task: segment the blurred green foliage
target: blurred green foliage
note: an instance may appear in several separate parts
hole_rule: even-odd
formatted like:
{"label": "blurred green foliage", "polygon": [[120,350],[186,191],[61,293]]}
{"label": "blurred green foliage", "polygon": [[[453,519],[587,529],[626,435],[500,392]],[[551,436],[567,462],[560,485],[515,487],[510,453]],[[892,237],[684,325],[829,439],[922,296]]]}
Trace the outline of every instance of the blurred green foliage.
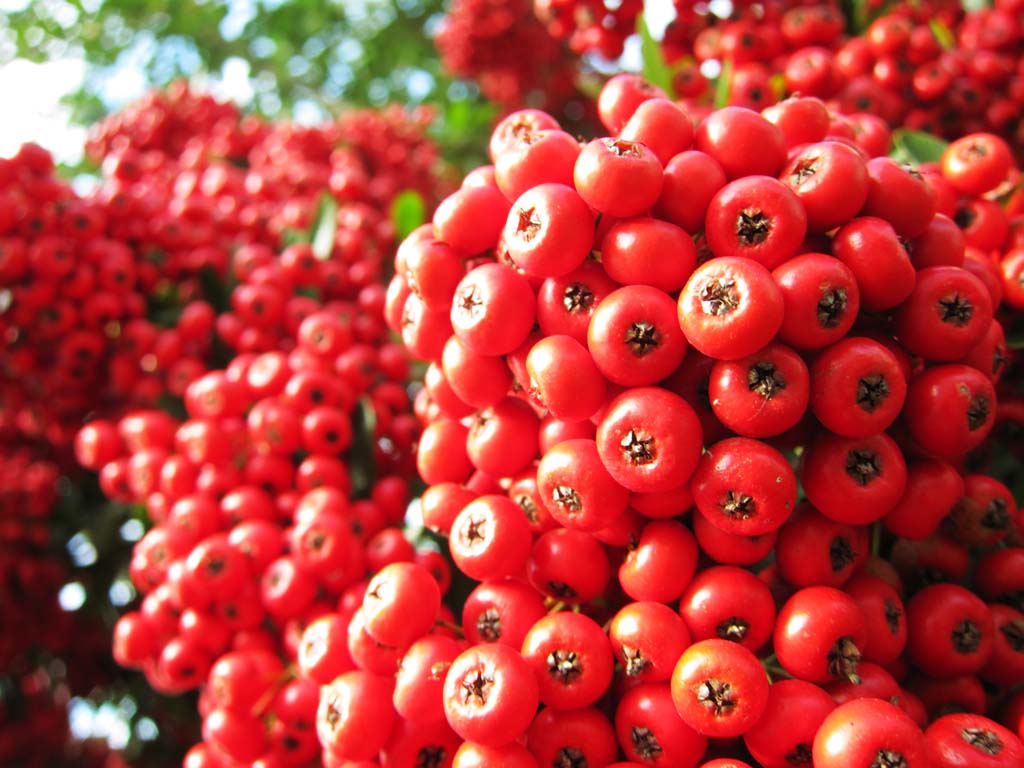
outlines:
{"label": "blurred green foliage", "polygon": [[18,57],[36,61],[82,57],[87,66],[83,87],[68,97],[75,123],[90,124],[135,95],[125,85],[161,86],[177,78],[198,76],[214,83],[244,79],[251,90],[250,103],[242,105],[266,117],[287,117],[308,121],[326,118],[346,105],[379,105],[390,102],[433,105],[438,113],[434,132],[448,158],[464,168],[483,159],[479,151],[495,113],[473,84],[445,76],[431,36],[442,16],[444,0],[148,0],[7,0],[0,15],[0,64]]}

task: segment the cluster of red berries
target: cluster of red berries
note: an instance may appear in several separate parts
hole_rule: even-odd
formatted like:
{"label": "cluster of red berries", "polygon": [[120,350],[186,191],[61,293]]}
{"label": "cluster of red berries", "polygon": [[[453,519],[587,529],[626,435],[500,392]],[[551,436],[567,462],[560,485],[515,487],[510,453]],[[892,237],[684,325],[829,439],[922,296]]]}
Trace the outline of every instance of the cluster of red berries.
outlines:
{"label": "cluster of red berries", "polygon": [[1024,19],[1024,4],[1016,0],[1002,0],[993,7],[972,11],[946,26],[942,39],[933,28],[940,18],[932,8],[887,13],[872,23],[863,37],[850,39],[835,54],[834,67],[848,83],[840,95],[845,106],[881,115],[893,125],[901,123],[912,129],[923,130],[952,139],[972,132],[985,131],[997,133],[1019,148],[1024,142]]}
{"label": "cluster of red berries", "polygon": [[[87,152],[103,168],[99,188],[82,197],[57,177],[51,155],[31,143],[0,163],[0,435],[0,578],[5,618],[26,631],[6,634],[2,649],[5,670],[32,669],[40,643],[66,660],[69,639],[90,633],[85,612],[61,611],[57,591],[73,577],[50,530],[60,474],[76,475],[73,440],[84,420],[107,416],[86,428],[86,436],[110,423],[153,423],[156,437],[123,441],[134,461],[105,457],[100,484],[111,500],[143,503],[154,522],[167,519],[191,478],[211,500],[251,483],[265,500],[323,485],[349,490],[349,471],[330,442],[352,438],[352,412],[359,410],[360,494],[378,473],[390,517],[367,511],[367,538],[388,520],[401,519],[403,486],[387,477],[412,474],[417,426],[403,385],[409,374],[405,352],[385,338],[383,276],[396,241],[389,209],[398,192],[415,191],[429,204],[445,191],[437,147],[426,135],[429,110],[355,110],[317,128],[268,123],[177,84],[100,123],[94,131]],[[179,423],[153,408],[178,403],[197,387],[205,404],[225,395],[238,398],[223,420]],[[231,360],[231,371],[262,371],[264,390],[240,389],[207,372]],[[180,426],[190,458],[170,473],[173,493],[157,489],[163,458],[170,458]],[[285,447],[272,450],[246,436],[239,414],[260,400],[261,434]],[[298,372],[296,398],[325,396],[316,406],[277,403],[291,372]],[[80,508],[59,522],[87,528],[99,510]],[[100,663],[87,658],[74,666],[99,672]],[[229,465],[202,472],[204,465],[222,459]],[[103,684],[98,676],[75,693]]]}
{"label": "cluster of red berries", "polygon": [[130,146],[139,152],[154,151],[178,157],[200,137],[204,137],[214,155],[228,159],[245,157],[253,144],[261,138],[269,126],[258,119],[246,119],[240,129],[240,112],[233,103],[217,101],[212,95],[193,91],[185,81],[178,81],[161,90],[153,90],[119,112],[106,117],[93,126],[85,146],[86,154],[92,162],[98,165],[117,150]]}
{"label": "cluster of red berries", "polygon": [[990,8],[965,13],[956,2],[900,3],[870,23],[862,35],[846,36],[847,18],[835,3],[769,4],[738,9],[727,21],[692,9],[682,13],[666,32],[664,49],[669,57],[680,62],[674,77],[678,96],[706,103],[711,99],[711,83],[700,75],[700,64],[711,60],[731,62],[729,104],[761,109],[787,93],[835,100],[837,110],[847,114],[871,113],[891,124],[954,138],[976,131],[991,131],[1019,144],[1024,106],[1024,60],[1020,53],[1024,4],[1009,0]]}
{"label": "cluster of red berries", "polygon": [[[436,146],[425,134],[430,110],[407,111],[397,106],[378,111],[356,110],[322,126],[308,127],[260,122],[253,128],[251,118],[212,123],[206,132],[193,135],[180,153],[173,152],[174,142],[158,150],[133,142],[143,118],[130,121],[119,114],[98,125],[95,134],[107,137],[111,148],[103,161],[104,183],[96,195],[110,211],[112,236],[131,245],[141,260],[153,262],[160,277],[171,282],[179,297],[200,293],[202,270],[209,269],[222,280],[226,278],[230,254],[239,246],[252,245],[278,250],[312,225],[325,192],[338,201],[337,228],[331,251],[321,266],[323,284],[332,295],[352,299],[363,286],[380,282],[381,267],[391,250],[394,234],[387,208],[399,192],[412,189],[430,202],[444,189],[438,181],[439,159]],[[223,145],[246,147],[242,156],[225,155]],[[186,103],[206,103],[199,96]]]}
{"label": "cluster of red berries", "polygon": [[38,146],[28,144],[12,159],[0,161],[0,219],[0,335],[5,343],[0,358],[0,429],[27,442],[54,446],[57,451],[69,445],[81,414],[94,405],[106,383],[104,375],[108,351],[123,324],[145,313],[144,289],[137,278],[133,254],[127,246],[106,237],[107,221],[101,204],[78,198],[67,185],[56,178],[52,158]]}
{"label": "cluster of red berries", "polygon": [[[265,205],[258,212],[234,213],[268,199],[276,204],[331,189],[339,199],[389,203],[398,192],[411,188],[429,199],[444,187],[437,180],[439,154],[435,143],[427,138],[426,129],[433,116],[427,107],[407,109],[394,104],[380,109],[360,109],[343,112],[333,121],[311,128],[271,122],[240,113],[236,105],[190,89],[187,82],[181,81],[151,93],[121,111],[103,119],[91,129],[85,154],[110,175],[124,151],[129,150],[132,164],[144,163],[147,175],[161,172],[167,164],[172,177],[199,173],[204,176],[175,193],[180,197],[194,196],[197,184],[205,194],[249,195],[246,199],[220,204],[222,216],[240,215],[239,229],[255,220],[264,221],[278,213],[275,205]],[[282,222],[278,229],[296,222]]]}
{"label": "cluster of red berries", "polygon": [[[320,750],[313,730],[318,686],[287,672],[288,659],[294,664],[303,628],[317,617],[334,611],[343,592],[406,545],[395,525],[402,522],[407,501],[407,484],[399,475],[371,476],[402,452],[410,459],[417,428],[403,384],[409,373],[404,350],[377,337],[375,346],[358,337],[366,325],[348,320],[345,309],[329,303],[300,322],[291,352],[241,353],[222,371],[212,371],[192,380],[183,395],[188,418],[179,422],[160,410],[134,411],[116,421],[93,420],[77,434],[76,453],[82,465],[98,471],[103,492],[116,501],[143,504],[154,525],[136,545],[128,572],[143,598],[140,608],[120,618],[114,633],[114,657],[121,665],[141,668],[156,691],[180,692],[204,686],[200,701],[205,740],[237,762],[248,764],[266,755],[265,765],[304,765]],[[376,422],[376,456],[354,449],[353,412],[367,407]],[[360,318],[376,317],[381,332],[382,290],[375,308],[361,307]]]}
{"label": "cluster of red berries", "polygon": [[1018,764],[1024,761],[1024,605],[1024,521],[1008,488],[977,461],[996,420],[1001,375],[1010,356],[1002,327],[1023,309],[1018,251],[1019,199],[1004,210],[993,196],[1020,179],[1005,141],[991,134],[972,134],[952,143],[935,166],[913,169],[887,158],[888,130],[855,134],[817,98],[789,99],[762,114],[733,106],[712,112],[695,126],[688,114],[633,75],[620,75],[607,83],[597,105],[607,136],[580,145],[547,113],[526,109],[501,120],[490,139],[492,165],[476,169],[398,249],[385,316],[413,354],[429,362],[415,411],[424,424],[416,464],[428,487],[419,503],[424,525],[444,537],[457,572],[474,583],[464,601],[451,595],[461,626],[443,619],[445,590],[421,564],[392,563],[372,577],[361,596],[311,637],[299,664],[324,686],[316,722],[326,765],[646,765],[850,768]]}
{"label": "cluster of red berries", "polygon": [[[140,610],[128,613],[115,628],[114,657],[123,665],[143,668],[154,690],[179,693],[226,674],[232,685],[257,685],[269,675],[273,690],[259,689],[259,702],[224,694],[222,681],[205,686],[201,704],[207,740],[231,750],[238,738],[272,762],[309,760],[317,687],[292,680],[283,663],[264,667],[266,660],[293,655],[300,631],[313,617],[330,611],[349,582],[388,561],[402,520],[419,428],[403,383],[410,377],[406,352],[386,337],[382,278],[396,238],[388,207],[399,192],[411,190],[429,202],[444,190],[436,147],[425,135],[429,110],[357,110],[316,128],[258,122],[185,90],[174,89],[99,125],[91,147],[104,153],[104,181],[94,196],[110,211],[110,232],[148,264],[158,264],[157,280],[147,286],[147,314],[120,328],[114,357],[131,387],[117,379],[105,388],[112,401],[78,433],[74,449],[79,463],[98,472],[103,494],[119,503],[143,505],[154,526],[135,547],[129,574],[143,598]],[[154,408],[169,395],[184,400],[182,420]],[[244,712],[260,728],[249,735],[223,712]],[[253,679],[251,663],[267,674]]]}
{"label": "cluster of red berries", "polygon": [[[20,627],[22,631],[0,633],[0,669],[15,669],[20,658],[44,638],[46,646],[58,650],[66,645],[72,617],[60,610],[57,598],[59,589],[69,580],[66,565],[51,557],[48,548],[51,543],[48,515],[56,499],[56,483],[60,472],[52,462],[35,460],[26,450],[0,449],[0,603],[5,626]],[[0,745],[0,756],[7,754]]]}
{"label": "cluster of red berries", "polygon": [[[288,302],[296,288],[354,302],[362,289],[380,283],[395,235],[387,209],[397,192],[410,188],[430,199],[439,192],[437,147],[424,136],[428,113],[406,114],[404,110],[356,111],[317,129],[239,120],[236,110],[174,88],[167,97],[154,96],[97,126],[92,150],[105,151],[103,183],[95,193],[81,198],[55,176],[52,157],[36,145],[25,145],[13,159],[0,162],[0,281],[0,332],[6,343],[0,359],[0,424],[65,453],[84,414],[95,408],[116,408],[132,402],[152,404],[164,393],[180,396],[187,384],[209,366],[214,325],[222,342],[241,351],[276,350],[282,337],[293,333],[312,299]],[[338,202],[331,252],[316,260],[309,246],[292,246],[277,265],[274,253],[293,235],[309,229],[325,191]],[[218,297],[206,290],[207,276],[224,285],[232,264],[230,310],[214,317]],[[184,136],[206,120],[208,130]]]}
{"label": "cluster of red berries", "polygon": [[[557,40],[564,40],[575,54],[595,53],[609,60],[617,59],[623,52],[625,39],[636,31],[637,18],[643,10],[643,0],[617,0],[611,3],[604,0],[533,0],[535,16],[542,21],[550,35]],[[689,0],[673,0],[677,9],[690,5]]]}
{"label": "cluster of red berries", "polygon": [[553,110],[565,104],[576,92],[577,63],[570,53],[546,32],[543,26],[534,16],[531,0],[455,0],[450,5],[435,35],[435,41],[444,67],[450,74],[475,80],[484,96],[507,110],[527,104]]}

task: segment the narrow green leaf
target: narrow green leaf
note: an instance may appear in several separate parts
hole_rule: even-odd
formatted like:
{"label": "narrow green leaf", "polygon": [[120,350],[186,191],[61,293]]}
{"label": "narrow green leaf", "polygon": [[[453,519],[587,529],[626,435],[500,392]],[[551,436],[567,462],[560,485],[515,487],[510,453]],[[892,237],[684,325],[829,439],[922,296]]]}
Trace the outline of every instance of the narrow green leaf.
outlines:
{"label": "narrow green leaf", "polygon": [[334,245],[337,227],[337,218],[338,206],[336,200],[326,192],[321,195],[317,205],[317,211],[310,232],[310,243],[314,254],[318,260],[326,260],[330,258]]}
{"label": "narrow green leaf", "polygon": [[867,27],[869,22],[869,14],[866,0],[841,0],[841,7],[847,20],[846,31],[852,35],[858,35],[863,34]]}
{"label": "narrow green leaf", "polygon": [[637,31],[640,36],[643,67],[642,73],[646,81],[660,88],[668,94],[672,94],[672,70],[664,58],[660,44],[651,34],[643,13],[637,16]]}
{"label": "narrow green leaf", "polygon": [[422,196],[416,191],[411,189],[400,192],[394,199],[391,206],[390,216],[396,230],[397,237],[401,240],[426,221],[426,207]]}
{"label": "narrow green leaf", "polygon": [[988,9],[992,7],[992,3],[991,0],[962,0],[961,4],[966,12],[975,12]]}
{"label": "narrow green leaf", "polygon": [[376,467],[374,457],[374,448],[376,444],[376,412],[369,398],[363,397],[351,413],[352,439],[348,453],[349,472],[354,494],[358,499],[367,496],[373,485],[376,474]]}
{"label": "narrow green leaf", "polygon": [[716,81],[714,99],[714,106],[717,110],[728,105],[730,96],[731,86],[731,80],[733,65],[730,59],[723,60],[720,73]]}
{"label": "narrow green leaf", "polygon": [[917,164],[940,161],[948,143],[930,134],[922,132],[901,129],[893,132],[891,157],[903,163]]}
{"label": "narrow green leaf", "polygon": [[943,49],[948,50],[956,47],[956,41],[952,32],[946,24],[940,19],[936,18],[931,18],[928,23],[932,33]]}
{"label": "narrow green leaf", "polygon": [[205,298],[218,313],[225,311],[230,307],[230,292],[225,280],[220,277],[212,266],[207,265],[200,270],[199,275],[200,284]]}

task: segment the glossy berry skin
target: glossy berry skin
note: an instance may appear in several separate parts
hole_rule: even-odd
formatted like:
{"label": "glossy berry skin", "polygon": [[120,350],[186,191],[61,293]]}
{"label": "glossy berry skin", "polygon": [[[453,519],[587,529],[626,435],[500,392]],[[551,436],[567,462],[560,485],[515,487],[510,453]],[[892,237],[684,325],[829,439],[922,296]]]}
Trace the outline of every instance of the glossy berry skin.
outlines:
{"label": "glossy berry skin", "polygon": [[585,531],[596,531],[609,526],[623,513],[628,499],[628,491],[615,481],[605,468],[594,440],[574,439],[557,444],[546,452],[538,467],[537,474],[538,490],[545,505],[552,516],[564,526]]}
{"label": "glossy berry skin", "polygon": [[480,411],[472,419],[466,443],[467,453],[476,469],[494,477],[507,477],[515,475],[528,467],[536,455],[536,447],[539,430],[539,420],[534,410],[530,405],[515,397],[507,397],[498,403]]}
{"label": "glossy berry skin", "polygon": [[579,194],[590,207],[606,215],[621,218],[640,215],[653,206],[661,192],[663,172],[661,164],[656,155],[644,144],[623,139],[605,138],[592,140],[581,151],[574,168],[574,183]]}
{"label": "glossy berry skin", "polygon": [[611,647],[607,637],[596,622],[585,615],[571,612],[560,612],[543,617],[530,629],[523,641],[522,656],[536,677],[541,703],[557,709],[573,709],[590,705],[603,693],[611,681],[613,662]]}
{"label": "glossy berry skin", "polygon": [[911,540],[924,540],[934,533],[942,519],[949,513],[964,494],[964,480],[952,465],[938,460],[925,460],[912,463],[908,466],[907,485],[903,497],[894,509],[882,519],[887,529],[898,536]]}
{"label": "glossy berry skin", "polygon": [[607,383],[586,347],[570,335],[558,334],[545,336],[532,346],[526,358],[526,367],[529,377],[529,389],[532,399],[556,418],[577,421],[588,420],[606,400]]}
{"label": "glossy berry skin", "polygon": [[693,240],[687,232],[671,223],[653,218],[632,218],[616,222],[607,231],[600,246],[601,254],[601,263],[608,276],[622,285],[644,284],[652,286],[671,294],[681,289],[696,266],[697,255]]}
{"label": "glossy berry skin", "polygon": [[784,164],[786,157],[785,142],[781,130],[754,111],[737,107],[725,107],[714,112],[699,125],[695,139],[695,148],[709,155],[720,163],[728,179],[754,175],[776,176]]}
{"label": "glossy berry skin", "polygon": [[557,184],[571,188],[573,167],[580,150],[579,142],[569,134],[556,128],[525,132],[505,151],[496,159],[493,169],[494,182],[507,199],[514,201],[532,188],[548,184]]}
{"label": "glossy berry skin", "polygon": [[843,224],[855,216],[863,206],[868,197],[868,173],[863,159],[857,151],[838,142],[829,141],[810,145],[792,157],[780,176],[784,184],[791,188],[806,212],[808,230],[815,233],[828,231]]}
{"label": "glossy berry skin", "polygon": [[685,723],[699,733],[716,738],[735,737],[747,732],[762,715],[767,704],[769,685],[767,676],[754,654],[743,646],[721,639],[710,639],[697,642],[688,648],[680,658],[673,672],[671,683],[672,700],[679,715]]}
{"label": "glossy berry skin", "polygon": [[462,627],[467,641],[474,644],[501,642],[518,650],[526,634],[536,621],[546,614],[542,598],[526,583],[517,579],[502,579],[480,583],[467,597],[462,608]]}
{"label": "glossy berry skin", "polygon": [[[593,536],[583,531],[566,528],[557,528],[536,537],[527,565],[527,576],[530,583],[538,592],[554,599],[581,603],[588,602],[603,592],[607,585],[611,575],[608,557],[602,544]],[[588,562],[588,569],[577,568],[577,562]]]}
{"label": "glossy berry skin", "polygon": [[676,155],[666,164],[662,192],[654,210],[657,216],[680,227],[688,233],[695,233],[704,226],[709,205],[714,196],[727,182],[725,174],[718,162],[705,153],[691,150]]}
{"label": "glossy berry skin", "polygon": [[778,529],[762,535],[746,536],[739,534],[728,533],[709,521],[704,515],[696,515],[693,520],[693,528],[702,552],[718,564],[752,566],[766,557],[773,548],[777,539]]}
{"label": "glossy berry skin", "polygon": [[977,673],[987,661],[993,646],[994,625],[990,610],[980,598],[964,588],[954,584],[942,583],[929,586],[914,595],[907,603],[908,651],[911,659],[917,667],[932,677],[947,678]]}
{"label": "glossy berry skin", "polygon": [[766,768],[789,768],[793,765],[809,762],[815,734],[823,720],[837,706],[832,698],[819,686],[797,679],[784,679],[773,682],[769,689],[767,705],[761,719],[743,735],[744,742],[754,758]]}
{"label": "glossy berry skin", "polygon": [[867,628],[867,633],[862,652],[864,659],[877,664],[887,664],[897,659],[904,650],[907,639],[907,622],[905,605],[897,589],[883,579],[862,571],[843,585],[843,591],[853,598],[864,615]]}
{"label": "glossy berry skin", "polygon": [[891,158],[880,157],[868,160],[867,167],[869,178],[867,199],[861,213],[865,216],[877,216],[887,220],[901,237],[914,238],[923,233],[934,216],[936,205],[936,192],[919,173],[908,170]]}
{"label": "glossy berry skin", "polygon": [[852,327],[860,307],[860,290],[853,271],[840,260],[829,255],[817,253],[806,253],[795,256],[774,269],[771,275],[782,292],[784,310],[783,321],[778,333],[779,340],[797,349],[807,350],[825,347],[842,339]]}
{"label": "glossy berry skin", "polygon": [[614,76],[602,87],[597,104],[598,114],[602,124],[612,133],[617,133],[623,128],[643,102],[652,99],[663,99],[667,97],[662,89],[649,83],[637,74],[623,73]]}
{"label": "glossy berry skin", "polygon": [[590,252],[593,242],[593,219],[589,207],[572,188],[559,184],[542,184],[525,191],[513,204],[505,224],[503,241],[510,259],[527,274],[536,277],[556,277],[570,272],[579,266]]}
{"label": "glossy berry skin", "polygon": [[557,120],[548,113],[538,109],[521,109],[510,113],[501,119],[495,126],[491,134],[488,146],[488,150],[491,161],[495,162],[504,152],[513,146],[523,136],[529,133],[560,128]]}
{"label": "glossy berry skin", "polygon": [[951,509],[949,516],[944,522],[946,532],[957,540],[973,546],[987,549],[1005,540],[1015,527],[1018,516],[1018,510],[1012,494],[1004,484],[993,478],[979,474],[971,474],[964,477],[964,495]]}
{"label": "glossy berry skin", "polygon": [[527,748],[517,742],[512,742],[496,747],[488,746],[471,741],[464,741],[455,753],[451,768],[489,768],[496,765],[507,766],[511,768],[538,768],[537,760]]}
{"label": "glossy berry skin", "polygon": [[952,459],[971,451],[983,442],[993,427],[996,404],[995,392],[989,378],[975,368],[956,364],[932,367],[914,377],[909,384],[904,416],[911,435],[924,451],[939,458]]}
{"label": "glossy berry skin", "polygon": [[780,609],[774,629],[773,642],[777,658],[784,669],[795,677],[814,683],[823,683],[838,679],[856,679],[856,671],[865,637],[864,617],[854,600],[839,590],[829,587],[814,586],[802,589],[792,595]]}
{"label": "glossy berry skin", "polygon": [[767,269],[756,261],[740,257],[722,257],[706,262],[694,271],[678,299],[678,320],[688,342],[703,354],[719,360],[732,360],[745,357],[764,347],[781,327],[784,310],[782,295]]}
{"label": "glossy berry skin", "polygon": [[1009,148],[1004,140],[992,134],[981,133],[968,135],[951,142],[945,149],[941,160],[943,175],[962,195],[979,196],[997,187],[1005,179],[1014,163]]}
{"label": "glossy berry skin", "polygon": [[621,139],[644,144],[653,151],[664,167],[673,157],[689,148],[693,141],[694,127],[691,118],[672,100],[655,98],[645,101],[638,106],[630,119],[618,134]]}
{"label": "glossy berry skin", "polygon": [[505,397],[512,383],[511,373],[500,356],[490,356],[477,354],[468,348],[457,336],[452,335],[444,346],[441,363],[445,379],[458,398],[468,405],[481,408],[495,404]]}
{"label": "glossy berry skin", "polygon": [[545,279],[538,290],[537,303],[537,322],[546,337],[562,334],[568,335],[586,346],[588,328],[592,315],[603,299],[619,287],[606,273],[600,264],[585,261],[579,268],[564,276]]}
{"label": "glossy berry skin", "polygon": [[445,716],[449,724],[462,738],[489,746],[500,746],[512,741],[525,732],[535,713],[538,701],[538,686],[533,672],[517,651],[503,644],[476,645],[457,656],[446,673],[443,691]]}
{"label": "glossy berry skin", "polygon": [[862,337],[848,337],[822,351],[813,361],[810,373],[812,382],[810,404],[816,417],[827,430],[844,437],[863,438],[884,431],[893,423],[901,411],[906,395],[907,383],[898,360],[888,348],[876,341]]}
{"label": "glossy berry skin", "polygon": [[871,311],[889,309],[901,303],[912,293],[916,280],[915,270],[892,225],[883,219],[871,216],[866,216],[853,220],[839,229],[832,240],[832,253],[852,271],[856,278],[862,307]]}
{"label": "glossy berry skin", "polygon": [[775,618],[774,602],[766,585],[751,572],[732,566],[717,566],[701,571],[688,585],[680,600],[679,611],[694,641],[718,638],[738,643],[756,653],[771,636]]}
{"label": "glossy berry skin", "polygon": [[630,688],[619,699],[615,714],[615,728],[619,743],[624,753],[632,762],[614,764],[624,766],[650,763],[656,761],[669,765],[695,766],[705,753],[708,741],[707,737],[691,728],[680,716],[674,706],[669,683],[640,683]]}
{"label": "glossy berry skin", "polygon": [[796,512],[779,530],[779,536],[776,543],[776,563],[780,574],[786,582],[796,587],[819,586],[840,587],[851,577],[855,569],[861,564],[868,547],[867,535],[864,528],[836,522],[823,516],[809,504],[805,503],[798,506]]}
{"label": "glossy berry skin", "polygon": [[609,404],[598,427],[595,440],[599,456],[608,472],[617,483],[635,493],[666,492],[689,479],[696,467],[702,451],[702,432],[699,419],[689,404],[681,397],[661,388],[637,387],[624,392]]}
{"label": "glossy berry skin", "polygon": [[895,441],[884,433],[857,439],[843,438],[826,433],[819,437],[805,453],[801,479],[807,499],[824,515],[838,522],[862,525],[882,518],[898,504],[906,487],[907,470],[903,455]]}
{"label": "glossy berry skin", "polygon": [[746,438],[729,438],[713,445],[706,451],[691,480],[691,489],[698,511],[713,525],[728,533],[750,536],[765,534],[778,529],[792,513],[796,503],[796,479],[791,467],[781,453],[762,442]]}
{"label": "glossy berry skin", "polygon": [[[869,768],[874,765],[899,765],[908,768],[924,768],[929,765],[923,735],[914,721],[895,705],[879,699],[866,698],[853,700],[839,706],[826,716],[815,737],[813,745],[813,761],[816,768]],[[881,754],[886,763],[879,762]]]}
{"label": "glossy berry skin", "polygon": [[797,196],[787,187],[773,178],[762,176],[748,176],[731,182],[718,191],[709,204],[705,224],[707,243],[716,257],[742,257],[751,259],[771,270],[795,254],[802,243],[807,230],[807,216]]}
{"label": "glossy berry skin", "polygon": [[1000,271],[1005,288],[1004,300],[1006,305],[1018,310],[1024,308],[1024,268],[1024,248],[1018,247],[1009,251],[1000,261]]}
{"label": "glossy berry skin", "polygon": [[691,636],[682,618],[668,606],[657,602],[632,602],[627,604],[616,613],[609,626],[609,638],[615,658],[629,678],[644,682],[668,682],[677,659],[690,644]]}
{"label": "glossy berry skin", "polygon": [[1007,728],[979,714],[957,713],[943,716],[932,722],[924,733],[926,750],[932,768],[950,768],[967,765],[983,768],[1024,764],[1024,746],[1019,737]]}
{"label": "glossy berry skin", "polygon": [[923,234],[911,241],[910,255],[915,267],[921,269],[937,266],[948,266],[961,267],[964,263],[964,255],[965,239],[962,231],[952,219],[942,214],[937,214]]}
{"label": "glossy berry skin", "polygon": [[317,718],[317,734],[322,746],[339,757],[354,760],[367,759],[376,754],[388,738],[394,718],[391,693],[394,681],[362,671],[352,671],[344,674],[335,679],[321,694]]}
{"label": "glossy berry skin", "polygon": [[470,349],[482,355],[502,355],[513,351],[527,336],[534,322],[536,301],[534,293],[525,277],[500,264],[490,263],[479,266],[467,274],[457,286],[451,309],[451,321],[453,330]]}
{"label": "glossy berry skin", "polygon": [[452,660],[465,649],[465,642],[441,635],[427,635],[413,643],[403,657],[397,672],[393,700],[395,710],[402,718],[417,722],[440,722],[444,717],[442,691],[444,676]]}
{"label": "glossy berry skin", "polygon": [[828,110],[820,99],[812,97],[800,97],[792,96],[764,109],[761,115],[781,129],[786,141],[787,148],[818,141],[824,138],[829,128],[829,117]]}
{"label": "glossy berry skin", "polygon": [[516,503],[504,495],[484,495],[473,500],[460,511],[453,522],[449,539],[449,546],[452,557],[459,570],[471,578],[482,581],[517,575],[521,573],[530,551],[532,539],[529,523]]}
{"label": "glossy berry skin", "polygon": [[913,292],[897,310],[895,316],[895,330],[900,341],[909,352],[931,361],[943,362],[957,360],[968,354],[985,333],[992,321],[992,304],[989,292],[979,278],[963,269],[950,266],[940,266],[919,270]]}
{"label": "glossy berry skin", "polygon": [[467,257],[488,250],[497,239],[508,211],[508,202],[495,187],[483,186],[457,190],[439,205],[433,217],[434,234],[437,239],[450,245]]}
{"label": "glossy berry skin", "polygon": [[668,603],[677,600],[692,578],[697,568],[698,548],[696,540],[690,530],[677,521],[671,520],[649,521],[640,532],[635,544],[630,550],[619,569],[619,582],[624,592],[635,600]]}
{"label": "glossy berry skin", "polygon": [[608,718],[598,708],[592,707],[563,710],[547,707],[538,713],[527,734],[527,744],[540,765],[556,765],[561,762],[578,760],[589,765],[607,765],[618,755],[618,748],[613,728]]}
{"label": "glossy berry skin", "polygon": [[631,285],[617,289],[604,298],[594,311],[587,333],[587,346],[600,372],[611,382],[625,386],[642,386],[651,385],[665,378],[677,368],[687,351],[687,340],[676,319],[675,302],[663,291],[644,285]]}
{"label": "glossy berry skin", "polygon": [[802,358],[793,350],[775,341],[759,351],[743,359],[731,361],[717,361],[712,369],[708,389],[708,395],[714,415],[729,429],[745,437],[767,437],[781,434],[796,425],[805,413],[810,394],[808,369]]}

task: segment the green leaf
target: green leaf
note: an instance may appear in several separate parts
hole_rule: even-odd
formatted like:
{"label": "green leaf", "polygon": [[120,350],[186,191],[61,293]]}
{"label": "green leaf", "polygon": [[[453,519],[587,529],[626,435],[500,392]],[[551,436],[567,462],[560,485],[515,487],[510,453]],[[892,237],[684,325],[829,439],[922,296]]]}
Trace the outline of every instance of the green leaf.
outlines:
{"label": "green leaf", "polygon": [[637,30],[641,40],[641,50],[643,65],[642,75],[651,84],[659,87],[668,94],[672,94],[672,71],[664,57],[659,42],[653,38],[647,25],[644,14],[640,13],[637,18]]}
{"label": "green leaf", "polygon": [[733,66],[731,59],[724,59],[722,63],[721,71],[716,81],[714,97],[714,106],[717,110],[728,105],[730,96],[731,86],[731,79]]}
{"label": "green leaf", "polygon": [[892,149],[890,153],[890,157],[904,163],[916,165],[923,163],[940,161],[948,143],[928,133],[901,129],[894,131],[892,138]]}
{"label": "green leaf", "polygon": [[956,47],[956,41],[952,32],[946,24],[941,20],[937,18],[931,18],[928,23],[932,33],[943,49],[948,50]]}
{"label": "green leaf", "polygon": [[376,467],[374,457],[374,449],[376,442],[376,412],[372,403],[368,397],[362,397],[351,413],[352,439],[348,453],[349,472],[355,498],[362,498],[368,495],[373,485],[376,474]]}
{"label": "green leaf", "polygon": [[966,12],[975,12],[988,9],[992,7],[992,3],[991,0],[962,0],[961,4]]}
{"label": "green leaf", "polygon": [[307,238],[306,233],[294,228],[288,227],[282,231],[281,238],[282,246],[286,247],[288,246],[307,242]]}
{"label": "green leaf", "polygon": [[847,26],[846,31],[852,35],[861,35],[866,29],[869,22],[869,15],[866,0],[841,0],[841,5],[844,15],[847,20]]}
{"label": "green leaf", "polygon": [[317,203],[317,211],[310,232],[310,242],[314,255],[321,261],[328,260],[331,256],[334,245],[337,227],[337,217],[338,207],[337,202],[331,194],[324,192]]}
{"label": "green leaf", "polygon": [[395,197],[391,205],[390,214],[391,220],[395,226],[397,237],[403,239],[424,222],[426,217],[426,206],[422,197],[416,190],[404,190]]}

